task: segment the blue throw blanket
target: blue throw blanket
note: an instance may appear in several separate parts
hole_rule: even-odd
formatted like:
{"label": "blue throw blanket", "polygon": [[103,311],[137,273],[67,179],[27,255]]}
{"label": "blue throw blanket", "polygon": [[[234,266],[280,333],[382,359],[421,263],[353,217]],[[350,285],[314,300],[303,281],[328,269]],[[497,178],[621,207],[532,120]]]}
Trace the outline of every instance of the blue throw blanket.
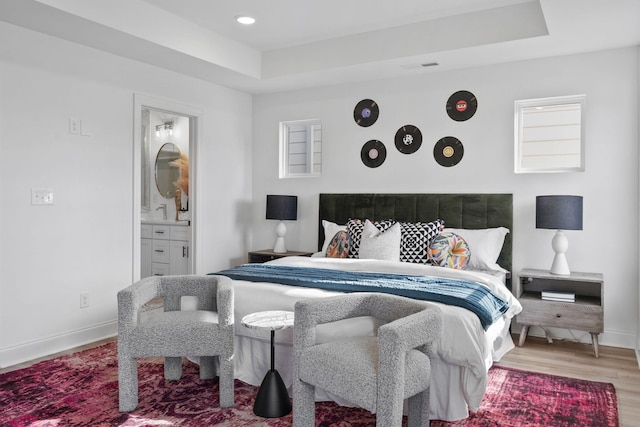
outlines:
{"label": "blue throw blanket", "polygon": [[235,280],[276,283],[295,286],[299,286],[346,292],[377,292],[388,293],[422,300],[438,302],[467,309],[476,314],[485,330],[496,320],[510,308],[507,302],[487,288],[472,281],[426,276],[344,271],[327,269],[264,264],[245,264],[215,273],[229,277]]}

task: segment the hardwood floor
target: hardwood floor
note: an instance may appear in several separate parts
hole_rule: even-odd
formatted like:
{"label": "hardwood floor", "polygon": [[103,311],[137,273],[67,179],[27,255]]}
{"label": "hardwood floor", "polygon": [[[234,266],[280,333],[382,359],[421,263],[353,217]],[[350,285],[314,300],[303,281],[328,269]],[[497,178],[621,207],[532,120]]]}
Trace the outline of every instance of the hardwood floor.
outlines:
{"label": "hardwood floor", "polygon": [[[550,345],[544,338],[528,337],[522,347],[517,347],[506,355],[497,365],[532,371],[583,379],[587,380],[611,383],[615,386],[618,404],[620,427],[628,427],[637,426],[640,419],[640,369],[633,350],[613,347],[599,346],[599,359],[594,357],[591,345],[572,342],[555,340]],[[514,335],[514,342],[518,342],[519,335]]]}
{"label": "hardwood floor", "polygon": [[0,374],[13,371],[18,369],[22,369],[45,360],[49,360],[64,355],[73,354],[73,353],[85,350],[99,346],[109,342],[116,341],[116,337],[112,337],[89,344],[64,351],[36,359],[26,362],[15,365],[10,366],[0,369]]}
{"label": "hardwood floor", "polygon": [[[528,337],[523,347],[517,347],[506,355],[497,365],[516,368],[531,371],[571,377],[594,381],[606,382],[614,384],[617,394],[620,423],[621,427],[636,427],[640,418],[640,369],[633,350],[604,346],[600,346],[600,356],[597,360],[593,355],[593,351],[591,345],[556,340],[550,345],[544,338]],[[25,367],[37,362],[99,345],[116,339],[112,338],[79,348],[11,367],[0,369],[0,374]],[[519,335],[514,335],[514,342],[518,342]]]}

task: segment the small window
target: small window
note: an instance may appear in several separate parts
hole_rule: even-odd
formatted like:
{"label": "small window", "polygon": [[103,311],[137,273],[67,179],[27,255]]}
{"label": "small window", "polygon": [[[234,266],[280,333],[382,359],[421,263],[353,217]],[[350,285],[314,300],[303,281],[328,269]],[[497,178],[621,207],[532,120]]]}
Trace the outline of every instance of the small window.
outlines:
{"label": "small window", "polygon": [[322,133],[320,120],[314,119],[312,120],[288,121],[280,123],[280,167],[279,178],[285,178],[310,177],[320,176],[322,168]]}
{"label": "small window", "polygon": [[585,95],[568,96],[515,101],[515,173],[572,172],[584,171],[584,113]]}

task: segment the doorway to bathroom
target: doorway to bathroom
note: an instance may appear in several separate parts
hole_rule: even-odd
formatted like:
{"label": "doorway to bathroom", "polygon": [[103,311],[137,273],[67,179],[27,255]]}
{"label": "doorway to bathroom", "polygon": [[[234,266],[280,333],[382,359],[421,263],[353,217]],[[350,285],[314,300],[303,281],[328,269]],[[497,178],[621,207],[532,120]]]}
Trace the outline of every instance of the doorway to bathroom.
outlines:
{"label": "doorway to bathroom", "polygon": [[195,271],[195,260],[197,216],[197,208],[195,181],[195,156],[202,112],[198,109],[166,100],[136,94],[134,98],[134,157],[133,281],[150,276],[189,274]]}

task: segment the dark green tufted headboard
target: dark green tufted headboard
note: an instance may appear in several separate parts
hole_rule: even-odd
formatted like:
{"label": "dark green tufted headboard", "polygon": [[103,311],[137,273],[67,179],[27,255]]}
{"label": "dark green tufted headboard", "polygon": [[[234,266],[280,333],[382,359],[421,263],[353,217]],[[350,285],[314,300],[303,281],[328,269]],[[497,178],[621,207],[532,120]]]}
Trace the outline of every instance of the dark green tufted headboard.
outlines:
{"label": "dark green tufted headboard", "polygon": [[351,218],[356,218],[376,220],[391,219],[407,222],[426,222],[443,218],[446,227],[475,229],[505,227],[511,231],[506,237],[498,263],[504,268],[511,272],[512,264],[513,200],[512,194],[319,194],[319,232],[318,249],[321,250],[324,239],[323,219],[339,224],[344,224]]}

